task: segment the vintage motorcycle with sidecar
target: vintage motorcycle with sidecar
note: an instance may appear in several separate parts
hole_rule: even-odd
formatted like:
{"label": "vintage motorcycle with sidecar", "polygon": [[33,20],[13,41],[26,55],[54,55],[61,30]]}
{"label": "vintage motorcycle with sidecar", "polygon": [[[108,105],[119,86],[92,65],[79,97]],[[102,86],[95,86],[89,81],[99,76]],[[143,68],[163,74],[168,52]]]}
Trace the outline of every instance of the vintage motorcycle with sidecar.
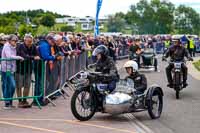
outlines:
{"label": "vintage motorcycle with sidecar", "polygon": [[132,79],[120,79],[117,83],[116,88],[113,92],[109,92],[107,88],[107,84],[102,84],[101,82],[104,77],[102,73],[97,72],[93,72],[88,69],[81,72],[74,77],[75,81],[71,78],[71,83],[75,84],[75,90],[71,99],[71,111],[75,118],[81,121],[86,121],[92,118],[96,112],[108,113],[112,115],[115,115],[127,113],[132,113],[136,112],[147,111],[152,119],[156,119],[160,117],[162,112],[163,106],[163,93],[162,88],[156,85],[153,85],[147,89],[144,93],[140,94],[135,94],[136,90],[134,88],[134,83]]}
{"label": "vintage motorcycle with sidecar", "polygon": [[[141,54],[137,54],[135,53],[130,56],[129,59],[132,60],[136,61],[140,67],[140,68],[144,68],[146,69],[150,68],[154,68],[155,71],[159,70],[158,69],[158,63],[156,55],[153,48],[145,48],[143,52]],[[140,61],[142,58],[142,62]]]}

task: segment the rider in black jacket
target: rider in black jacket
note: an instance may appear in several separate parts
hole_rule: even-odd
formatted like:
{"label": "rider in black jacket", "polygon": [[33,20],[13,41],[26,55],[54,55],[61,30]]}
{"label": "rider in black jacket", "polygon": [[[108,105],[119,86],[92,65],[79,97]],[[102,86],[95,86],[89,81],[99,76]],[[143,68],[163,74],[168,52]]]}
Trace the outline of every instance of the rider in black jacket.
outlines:
{"label": "rider in black jacket", "polygon": [[144,92],[147,88],[147,80],[145,76],[145,75],[139,73],[138,70],[138,65],[135,61],[131,61],[131,60],[129,61],[124,64],[124,68],[125,68],[128,74],[129,75],[125,78],[127,79],[129,78],[133,80],[134,82],[134,87],[137,91],[136,90],[136,94],[140,94],[144,93]]}
{"label": "rider in black jacket", "polygon": [[119,77],[117,69],[114,62],[112,58],[108,56],[108,51],[107,47],[103,45],[99,45],[99,46],[95,48],[93,52],[93,56],[95,56],[97,58],[96,67],[95,71],[98,72],[102,72],[102,77],[99,77],[100,80],[104,83],[108,84],[108,88],[111,92],[112,91],[115,89],[116,85],[116,83],[119,79]]}
{"label": "rider in black jacket", "polygon": [[[175,44],[170,47],[169,48],[165,54],[164,59],[169,57],[170,56],[172,62],[184,62],[184,57],[186,57],[190,60],[194,60],[189,56],[188,51],[183,45],[182,45],[180,40],[178,39],[174,39]],[[172,65],[174,64],[169,64],[169,65],[166,69],[166,73],[168,81],[168,85],[167,86],[171,88],[173,87],[172,78],[172,76],[171,72],[174,66]],[[183,79],[183,85],[184,89],[188,84],[187,83],[187,72],[188,70],[186,65],[184,64],[182,65]]]}

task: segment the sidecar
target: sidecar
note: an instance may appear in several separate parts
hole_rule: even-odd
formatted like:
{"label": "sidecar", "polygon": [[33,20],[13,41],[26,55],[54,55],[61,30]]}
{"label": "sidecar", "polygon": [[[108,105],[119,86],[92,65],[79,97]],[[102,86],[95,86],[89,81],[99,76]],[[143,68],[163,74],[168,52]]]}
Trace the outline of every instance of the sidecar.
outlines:
{"label": "sidecar", "polygon": [[158,62],[156,56],[156,55],[153,48],[146,48],[141,55],[142,61],[141,66],[140,64],[141,68],[154,68],[155,71],[157,71]]}
{"label": "sidecar", "polygon": [[155,71],[157,71],[158,62],[157,59],[156,55],[153,48],[145,48],[143,52],[140,54],[139,55],[134,53],[135,54],[131,53],[130,52],[129,59],[132,60],[133,60],[137,62],[139,66],[139,68],[149,69],[150,68],[154,68]]}
{"label": "sidecar", "polygon": [[156,119],[159,118],[162,112],[163,104],[163,93],[162,89],[158,86],[157,85],[153,85],[147,89],[144,93],[137,93],[137,90],[134,89],[134,84],[132,80],[130,79],[121,79],[117,84],[115,91],[110,94],[106,95],[103,106],[105,112],[114,115],[126,113],[131,113],[144,111],[148,111],[149,114],[152,119]]}

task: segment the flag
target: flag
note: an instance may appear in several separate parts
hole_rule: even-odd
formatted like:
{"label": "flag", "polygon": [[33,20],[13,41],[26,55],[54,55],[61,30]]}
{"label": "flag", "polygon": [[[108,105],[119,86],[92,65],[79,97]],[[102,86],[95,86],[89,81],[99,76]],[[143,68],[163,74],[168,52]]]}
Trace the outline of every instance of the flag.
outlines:
{"label": "flag", "polygon": [[102,1],[104,0],[97,0],[97,4],[96,17],[95,23],[94,32],[95,38],[98,34],[99,36],[99,24],[98,20],[99,14],[102,4]]}

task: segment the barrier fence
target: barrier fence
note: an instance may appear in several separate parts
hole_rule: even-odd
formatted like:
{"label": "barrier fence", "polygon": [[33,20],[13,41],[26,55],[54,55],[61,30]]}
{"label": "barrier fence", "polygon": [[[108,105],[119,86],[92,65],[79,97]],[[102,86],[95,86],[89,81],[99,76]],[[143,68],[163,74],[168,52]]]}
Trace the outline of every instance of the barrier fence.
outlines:
{"label": "barrier fence", "polygon": [[78,56],[71,56],[63,57],[63,59],[52,62],[50,61],[44,61],[40,60],[36,61],[30,60],[26,60],[22,61],[14,59],[0,59],[1,66],[0,95],[0,101],[10,102],[16,100],[22,101],[24,100],[31,99],[37,103],[40,109],[40,105],[39,100],[44,97],[50,101],[54,105],[55,105],[52,101],[50,96],[62,94],[65,98],[64,92],[67,96],[67,92],[63,89],[67,80],[68,79],[83,69],[91,62],[91,58],[87,58],[87,52],[84,52]]}
{"label": "barrier fence", "polygon": [[5,104],[12,104],[13,99],[14,100],[25,101],[28,99],[33,99],[37,104],[40,109],[40,105],[38,99],[43,96],[44,82],[44,72],[45,68],[44,61],[40,60],[37,61],[27,60],[22,61],[14,59],[2,59],[1,57],[0,61],[1,65],[1,78],[0,83],[1,81],[0,92],[0,101],[5,101]]}
{"label": "barrier fence", "polygon": [[[6,101],[19,100],[19,101],[27,99],[31,99],[37,103],[40,109],[40,105],[39,101],[44,98],[49,100],[54,106],[55,104],[51,101],[51,96],[58,95],[62,95],[65,99],[65,95],[69,96],[68,95],[65,89],[66,81],[71,77],[88,66],[88,65],[92,63],[92,57],[88,57],[88,52],[84,52],[77,56],[65,56],[62,60],[52,61],[44,61],[40,60],[36,61],[30,60],[26,60],[22,61],[13,59],[0,59],[1,65],[0,95],[0,101]],[[127,46],[118,50],[119,59],[122,57],[127,57],[128,51]]]}

